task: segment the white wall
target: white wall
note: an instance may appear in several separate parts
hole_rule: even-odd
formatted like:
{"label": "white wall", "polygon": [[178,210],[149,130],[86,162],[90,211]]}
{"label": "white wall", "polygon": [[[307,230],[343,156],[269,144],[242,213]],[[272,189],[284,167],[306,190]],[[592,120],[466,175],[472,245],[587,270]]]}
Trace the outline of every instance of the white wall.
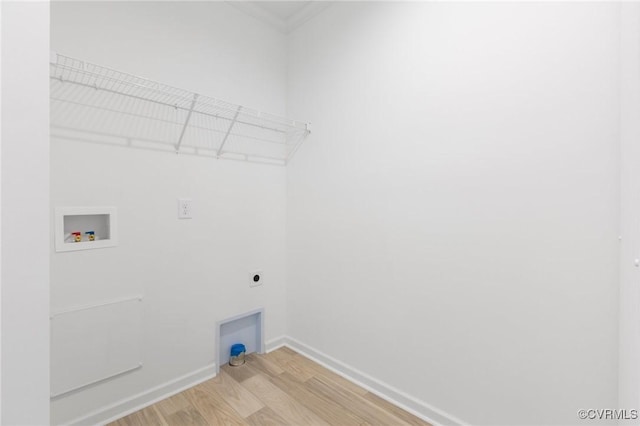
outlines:
{"label": "white wall", "polygon": [[[578,424],[577,409],[617,407],[617,343],[619,184],[618,4],[591,3],[339,3],[290,35],[288,55],[288,110],[313,122],[313,133],[288,167],[287,247],[288,331],[294,338],[450,415],[473,424]],[[422,413],[437,416],[426,404]]]}
{"label": "white wall", "polygon": [[[337,3],[287,38],[223,3],[56,3],[52,7],[52,48],[57,51],[256,108],[312,121],[314,132],[286,171],[280,168],[114,148],[58,139],[52,141],[52,205],[116,205],[119,209],[120,245],[115,249],[52,254],[52,310],[144,292],[144,369],[53,402],[53,422],[68,421],[212,364],[214,357],[215,321],[262,305],[267,309],[266,340],[287,334],[459,419],[476,424],[577,424],[577,408],[608,408],[617,406],[619,167],[618,135],[633,140],[632,109],[625,111],[624,78],[619,88],[619,8],[611,4],[489,4]],[[177,221],[175,199],[184,196],[194,198],[196,217],[190,221]],[[247,289],[246,271],[261,266],[269,280],[264,288]],[[621,383],[621,407],[636,395]],[[285,295],[285,215],[288,288]],[[636,246],[622,246],[623,278],[625,257]],[[622,356],[621,371],[634,367]],[[426,405],[423,413],[437,417]]]}
{"label": "white wall", "polygon": [[[119,247],[107,249],[51,254],[52,291],[51,306],[54,310],[144,293],[142,350],[144,367],[138,371],[54,401],[51,407],[54,424],[74,419],[203,368],[209,372],[215,359],[215,327],[217,321],[260,307],[265,307],[266,341],[285,333],[285,215],[286,193],[284,168],[111,147],[53,138],[52,143],[52,206],[112,205],[118,207]],[[52,50],[276,114],[285,112],[285,47],[284,36],[224,3],[185,2],[101,3],[56,2],[52,7]],[[184,196],[194,200],[194,219],[177,220],[177,199]],[[266,282],[263,287],[248,288],[248,271],[263,268]],[[90,420],[94,420],[118,411],[107,410]]]}
{"label": "white wall", "polygon": [[640,279],[640,269],[635,263],[635,259],[640,258],[640,170],[638,166],[640,162],[640,123],[638,119],[640,115],[640,3],[624,3],[621,7],[621,72],[620,76],[621,112],[621,207],[621,251],[620,262],[621,280],[620,301],[619,408],[633,409],[640,406]]}
{"label": "white wall", "polygon": [[0,422],[4,425],[43,425],[49,422],[49,240],[48,218],[49,204],[49,86],[48,69],[49,47],[49,2],[10,2],[2,2],[1,45],[2,76],[1,181],[1,294],[1,391],[2,416]]}

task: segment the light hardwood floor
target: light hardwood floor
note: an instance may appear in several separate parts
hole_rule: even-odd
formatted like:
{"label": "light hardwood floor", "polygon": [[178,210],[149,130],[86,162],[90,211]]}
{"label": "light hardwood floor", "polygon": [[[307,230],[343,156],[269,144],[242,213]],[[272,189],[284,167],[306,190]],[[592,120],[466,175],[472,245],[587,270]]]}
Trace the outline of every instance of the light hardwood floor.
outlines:
{"label": "light hardwood floor", "polygon": [[142,426],[153,425],[170,426],[193,425],[255,425],[276,426],[331,425],[335,426],[368,425],[393,426],[398,425],[429,426],[426,422],[408,413],[288,348],[281,348],[268,354],[261,355],[251,354],[244,365],[237,367],[224,366],[217,377],[114,422],[108,426]]}

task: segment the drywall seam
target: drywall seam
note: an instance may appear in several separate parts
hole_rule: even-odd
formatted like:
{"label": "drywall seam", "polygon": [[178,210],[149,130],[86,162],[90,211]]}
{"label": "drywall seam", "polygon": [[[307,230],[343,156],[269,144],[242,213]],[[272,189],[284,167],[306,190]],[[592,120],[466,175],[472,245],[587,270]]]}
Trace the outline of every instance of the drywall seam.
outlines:
{"label": "drywall seam", "polygon": [[210,364],[202,368],[169,381],[148,390],[129,397],[80,417],[73,420],[68,423],[69,426],[76,426],[92,424],[107,424],[146,407],[197,385],[216,376],[216,364]]}
{"label": "drywall seam", "polygon": [[410,395],[330,356],[316,349],[289,336],[284,336],[284,345],[294,350],[371,392],[397,406],[417,416],[434,425],[466,425],[471,424]]}

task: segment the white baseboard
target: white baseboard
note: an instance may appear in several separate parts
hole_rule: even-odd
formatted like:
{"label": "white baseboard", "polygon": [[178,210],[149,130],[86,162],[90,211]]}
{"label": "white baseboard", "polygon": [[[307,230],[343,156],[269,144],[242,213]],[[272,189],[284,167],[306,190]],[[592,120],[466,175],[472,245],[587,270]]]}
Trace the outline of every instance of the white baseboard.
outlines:
{"label": "white baseboard", "polygon": [[274,340],[283,341],[278,347],[274,345],[273,350],[281,346],[286,346],[305,356],[347,379],[401,408],[434,425],[467,425],[468,423],[427,403],[409,395],[402,391],[352,367],[301,342],[289,336],[284,336]]}
{"label": "white baseboard", "polygon": [[[451,425],[460,426],[470,424],[462,420],[377,379],[350,366],[289,336],[281,336],[265,342],[265,351],[270,352],[284,346],[288,347],[399,407],[434,425]],[[68,426],[93,425],[102,425],[118,419],[192,387],[215,376],[217,371],[214,363],[205,367],[128,398],[122,400],[69,422]]]}
{"label": "white baseboard", "polygon": [[285,336],[280,336],[278,337],[270,340],[265,343],[265,352],[268,353],[281,347],[286,346],[287,341],[287,337]]}
{"label": "white baseboard", "polygon": [[216,376],[216,368],[215,364],[210,364],[202,368],[169,381],[150,389],[99,409],[79,418],[77,418],[67,423],[70,426],[102,425],[116,420],[176,394],[199,384]]}

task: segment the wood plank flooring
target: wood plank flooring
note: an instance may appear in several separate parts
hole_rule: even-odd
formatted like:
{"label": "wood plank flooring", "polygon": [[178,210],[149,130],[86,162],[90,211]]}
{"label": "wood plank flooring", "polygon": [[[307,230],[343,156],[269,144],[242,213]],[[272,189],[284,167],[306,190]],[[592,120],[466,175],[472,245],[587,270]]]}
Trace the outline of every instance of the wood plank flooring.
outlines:
{"label": "wood plank flooring", "polygon": [[252,354],[247,356],[247,362],[240,367],[223,366],[218,376],[201,384],[118,420],[107,426],[146,426],[150,425],[169,426],[195,425],[210,426],[218,425],[267,426],[328,426],[430,426],[425,422],[286,347],[263,355]]}

